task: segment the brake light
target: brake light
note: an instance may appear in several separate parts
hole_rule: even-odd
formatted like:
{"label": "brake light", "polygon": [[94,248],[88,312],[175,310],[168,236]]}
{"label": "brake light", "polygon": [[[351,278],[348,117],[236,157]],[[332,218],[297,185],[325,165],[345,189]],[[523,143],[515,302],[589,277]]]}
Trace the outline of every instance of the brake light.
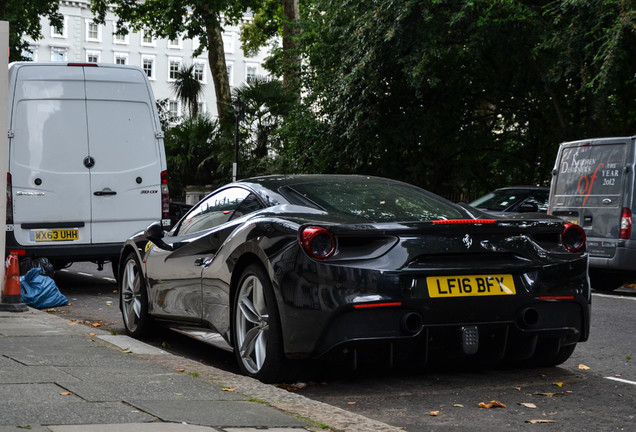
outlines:
{"label": "brake light", "polygon": [[583,229],[579,225],[570,223],[565,223],[564,228],[561,234],[562,243],[567,250],[574,253],[584,251],[585,247],[586,235]]}
{"label": "brake light", "polygon": [[299,240],[301,245],[307,254],[312,258],[322,260],[329,258],[334,254],[336,247],[335,238],[325,227],[309,226],[302,229],[300,232]]}
{"label": "brake light", "polygon": [[497,222],[493,219],[451,219],[447,220],[445,219],[443,220],[433,220],[432,223],[435,224],[440,224],[444,225],[451,224],[493,224]]}
{"label": "brake light", "polygon": [[13,218],[12,197],[12,178],[10,173],[7,173],[6,207],[6,224],[13,224]]}
{"label": "brake light", "polygon": [[168,177],[168,172],[164,170],[161,173],[161,191],[162,213],[162,224],[170,224],[169,198]]}
{"label": "brake light", "polygon": [[620,221],[620,230],[619,239],[629,239],[631,236],[632,219],[631,218],[632,214],[630,208],[623,208]]}
{"label": "brake light", "polygon": [[95,63],[67,63],[67,66],[78,67],[97,67],[99,66]]}

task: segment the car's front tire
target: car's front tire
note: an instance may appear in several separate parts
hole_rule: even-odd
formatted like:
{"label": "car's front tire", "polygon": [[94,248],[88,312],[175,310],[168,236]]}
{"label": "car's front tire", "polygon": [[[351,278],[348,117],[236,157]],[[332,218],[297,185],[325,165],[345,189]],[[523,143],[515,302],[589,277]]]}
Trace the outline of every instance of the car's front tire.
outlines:
{"label": "car's front tire", "polygon": [[148,299],[147,290],[140,263],[135,253],[130,253],[124,261],[123,268],[119,282],[120,292],[120,307],[125,328],[128,334],[134,337],[141,337],[149,334],[153,322],[148,314]]}
{"label": "car's front tire", "polygon": [[233,327],[232,336],[235,356],[242,372],[247,375],[265,382],[279,382],[284,379],[285,359],[283,352],[282,335],[278,309],[271,282],[266,272],[260,265],[249,265],[241,275],[232,307],[232,319]]}

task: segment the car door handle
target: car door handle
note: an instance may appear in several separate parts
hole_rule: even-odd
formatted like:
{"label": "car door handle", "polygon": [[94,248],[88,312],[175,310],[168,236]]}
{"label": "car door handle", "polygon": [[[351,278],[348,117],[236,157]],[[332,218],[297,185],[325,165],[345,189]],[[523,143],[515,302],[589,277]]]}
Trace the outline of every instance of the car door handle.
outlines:
{"label": "car door handle", "polygon": [[96,196],[110,196],[115,195],[118,193],[115,191],[110,190],[112,189],[106,188],[100,191],[95,191],[94,194]]}

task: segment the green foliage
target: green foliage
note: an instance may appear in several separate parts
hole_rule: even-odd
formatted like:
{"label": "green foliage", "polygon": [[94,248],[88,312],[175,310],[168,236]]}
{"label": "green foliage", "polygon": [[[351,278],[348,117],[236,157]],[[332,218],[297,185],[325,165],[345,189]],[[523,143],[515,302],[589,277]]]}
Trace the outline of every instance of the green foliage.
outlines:
{"label": "green foliage", "polygon": [[25,50],[28,50],[28,44],[23,40],[24,36],[29,36],[34,40],[42,39],[40,17],[48,17],[52,26],[60,26],[63,24],[62,17],[59,13],[59,2],[48,0],[2,0],[0,3],[0,20],[9,22],[9,32],[10,62],[16,61],[25,60],[23,56]]}
{"label": "green foliage", "polygon": [[285,124],[285,167],[304,171],[378,174],[408,181],[442,194],[457,193],[475,194],[509,184],[548,184],[558,142],[588,136],[635,133],[634,85],[635,57],[629,53],[634,44],[634,12],[630,1],[607,2],[603,1],[421,0],[323,0],[303,9],[302,49],[305,59],[303,106],[296,109]]}
{"label": "green foliage", "polygon": [[171,86],[178,100],[182,102],[183,106],[188,108],[189,112],[192,117],[198,116],[198,100],[204,89],[204,85],[194,76],[195,66],[182,64],[180,68],[176,73],[175,80],[171,82]]}
{"label": "green foliage", "polygon": [[185,196],[185,185],[211,185],[216,186],[224,183],[229,180],[230,172],[228,168],[228,161],[232,154],[232,143],[219,127],[219,123],[204,116],[188,117],[183,122],[166,131],[164,140],[169,174],[169,189],[172,197],[178,200]]}
{"label": "green foliage", "polygon": [[292,109],[295,99],[284,92],[281,82],[277,80],[270,81],[258,77],[234,90],[234,98],[240,97],[244,104],[243,111],[240,121],[240,138],[241,155],[239,163],[239,176],[243,178],[256,175],[268,174],[280,171],[279,158],[281,147],[280,129],[284,118]]}

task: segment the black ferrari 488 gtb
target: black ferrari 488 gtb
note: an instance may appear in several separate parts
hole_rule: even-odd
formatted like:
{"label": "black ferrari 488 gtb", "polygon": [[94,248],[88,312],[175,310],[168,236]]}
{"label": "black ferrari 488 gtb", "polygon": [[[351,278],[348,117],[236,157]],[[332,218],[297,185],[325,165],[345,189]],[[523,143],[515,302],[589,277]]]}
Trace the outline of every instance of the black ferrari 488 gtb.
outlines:
{"label": "black ferrari 488 gtb", "polygon": [[132,336],[141,337],[157,323],[233,351],[243,373],[267,382],[284,381],[294,360],[344,354],[352,365],[368,356],[383,356],[389,364],[396,359],[424,365],[430,358],[465,357],[468,361],[494,363],[503,361],[542,366],[558,365],[568,359],[578,342],[587,341],[590,321],[590,291],[583,229],[546,214],[531,213],[497,216],[451,202],[412,185],[377,177],[334,175],[282,175],[245,179],[217,189],[196,205],[167,233],[157,223],[125,242],[119,265],[120,304],[126,329]]}

